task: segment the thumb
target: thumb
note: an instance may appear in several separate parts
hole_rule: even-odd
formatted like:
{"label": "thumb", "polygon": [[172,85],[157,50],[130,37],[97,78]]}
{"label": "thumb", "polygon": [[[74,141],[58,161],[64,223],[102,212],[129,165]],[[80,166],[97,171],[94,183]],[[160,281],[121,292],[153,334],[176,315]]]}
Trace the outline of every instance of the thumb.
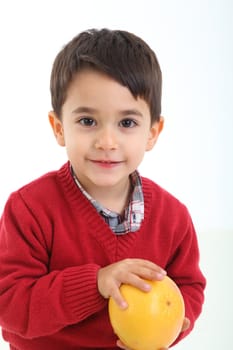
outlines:
{"label": "thumb", "polygon": [[183,323],[181,331],[182,332],[186,331],[190,326],[190,320],[189,319],[185,317]]}

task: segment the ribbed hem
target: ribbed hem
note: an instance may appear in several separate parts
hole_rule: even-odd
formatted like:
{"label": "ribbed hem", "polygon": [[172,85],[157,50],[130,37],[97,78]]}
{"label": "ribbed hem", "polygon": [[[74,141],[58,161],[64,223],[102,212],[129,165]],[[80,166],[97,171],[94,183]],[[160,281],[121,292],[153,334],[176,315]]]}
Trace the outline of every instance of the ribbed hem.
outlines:
{"label": "ribbed hem", "polygon": [[80,267],[75,267],[69,268],[64,271],[64,295],[65,303],[66,307],[74,322],[78,322],[82,320],[96,312],[102,309],[107,304],[107,300],[102,297],[99,292],[97,286],[97,274],[99,266],[95,264],[87,264]]}

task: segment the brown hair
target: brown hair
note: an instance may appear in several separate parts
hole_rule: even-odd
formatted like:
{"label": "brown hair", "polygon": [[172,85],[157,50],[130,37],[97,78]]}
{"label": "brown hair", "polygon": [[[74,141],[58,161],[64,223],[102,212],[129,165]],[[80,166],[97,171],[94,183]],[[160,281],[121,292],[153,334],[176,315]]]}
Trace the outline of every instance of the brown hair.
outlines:
{"label": "brown hair", "polygon": [[100,30],[93,29],[82,32],[71,40],[58,54],[53,65],[50,84],[52,107],[57,116],[61,118],[61,111],[66,98],[68,88],[73,78],[82,68],[91,67],[105,73],[129,89],[135,98],[140,97],[144,99],[148,104],[150,109],[152,123],[160,119],[161,111],[161,98],[162,76],[159,64],[155,54],[151,48],[140,38],[133,34],[126,31],[102,29]]}

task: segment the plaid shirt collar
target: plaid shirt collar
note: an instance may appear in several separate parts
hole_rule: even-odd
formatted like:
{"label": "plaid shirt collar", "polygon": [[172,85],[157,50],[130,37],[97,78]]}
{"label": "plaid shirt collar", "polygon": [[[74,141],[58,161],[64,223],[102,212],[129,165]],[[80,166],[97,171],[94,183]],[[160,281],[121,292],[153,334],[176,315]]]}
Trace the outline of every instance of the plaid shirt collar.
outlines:
{"label": "plaid shirt collar", "polygon": [[97,212],[101,215],[107,224],[108,224],[115,234],[120,235],[125,234],[129,232],[133,232],[137,231],[140,227],[141,223],[144,218],[144,197],[143,195],[141,178],[137,170],[130,175],[130,179],[133,189],[128,207],[125,210],[123,216],[102,206],[101,204],[91,197],[89,193],[87,193],[80,183],[71,166],[71,172],[73,176],[75,182],[81,191],[92,204],[96,208]]}

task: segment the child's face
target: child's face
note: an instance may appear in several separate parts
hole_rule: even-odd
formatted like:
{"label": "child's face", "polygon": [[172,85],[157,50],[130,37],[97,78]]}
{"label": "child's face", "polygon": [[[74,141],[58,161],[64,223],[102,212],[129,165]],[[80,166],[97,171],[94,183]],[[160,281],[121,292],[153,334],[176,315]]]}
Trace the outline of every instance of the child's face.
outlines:
{"label": "child's face", "polygon": [[98,188],[108,189],[123,186],[129,181],[129,175],[138,167],[142,160],[145,152],[152,149],[162,128],[163,120],[151,126],[151,120],[149,108],[146,102],[140,98],[135,99],[129,90],[108,76],[94,70],[86,69],[77,74],[70,86],[67,93],[67,97],[62,109],[62,118],[61,122],[52,111],[49,116],[50,121],[59,144],[66,147],[68,157],[79,180],[88,192],[92,193]]}

